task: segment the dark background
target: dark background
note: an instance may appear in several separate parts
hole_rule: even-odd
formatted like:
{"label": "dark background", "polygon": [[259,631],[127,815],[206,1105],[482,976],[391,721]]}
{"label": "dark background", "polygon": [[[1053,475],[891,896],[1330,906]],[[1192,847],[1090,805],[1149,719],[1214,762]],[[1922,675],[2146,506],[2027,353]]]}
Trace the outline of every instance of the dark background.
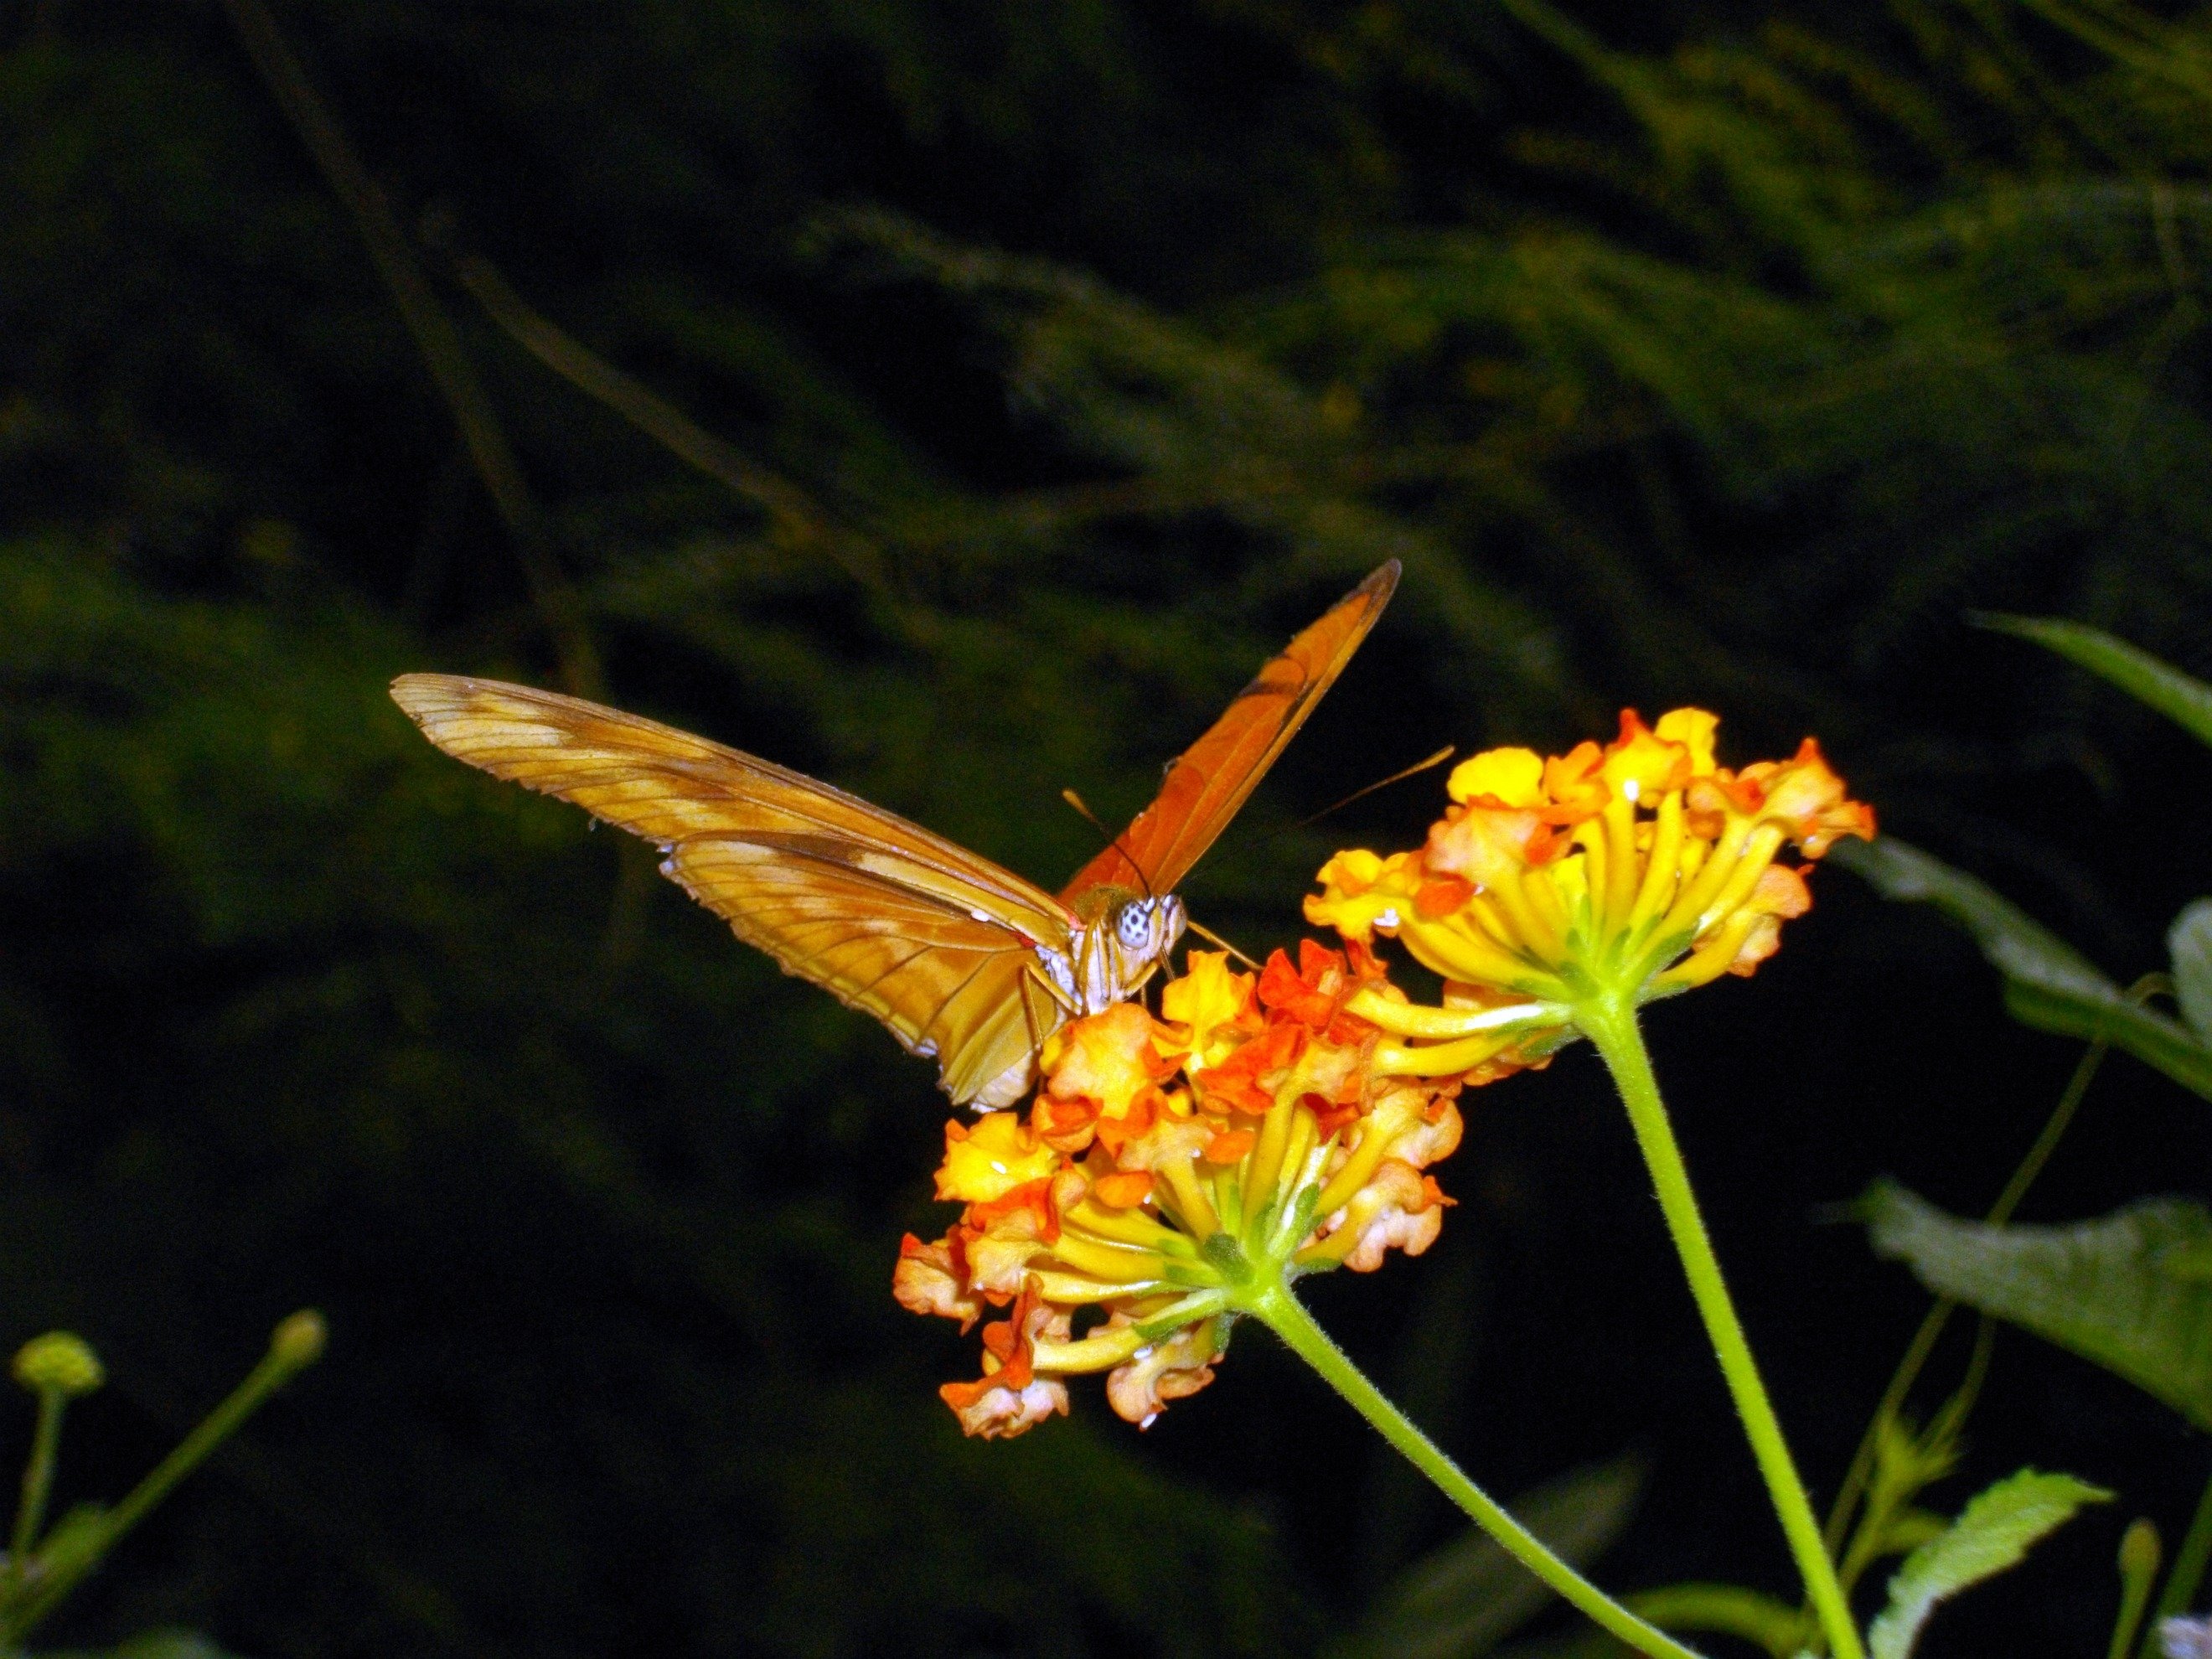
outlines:
{"label": "dark background", "polygon": [[[2212,757],[2069,668],[1965,623],[1972,606],[2079,617],[2212,672],[2212,477],[2203,289],[2212,257],[2207,16],[1948,0],[1861,8],[1285,0],[285,0],[272,18],[299,74],[246,51],[259,8],[17,0],[0,21],[0,1344],[62,1323],[95,1343],[115,1382],[73,1413],[63,1498],[116,1497],[307,1303],[331,1318],[331,1354],[122,1553],[48,1637],[85,1644],[183,1622],[247,1655],[1210,1655],[1311,1651],[1455,1520],[1262,1334],[1244,1333],[1215,1386],[1139,1437],[1079,1383],[1075,1414],[1011,1445],[963,1443],[932,1392],[974,1352],[887,1295],[899,1232],[941,1226],[928,1184],[945,1112],[926,1065],[751,953],[576,812],[496,786],[431,751],[385,698],[395,672],[465,669],[585,689],[834,779],[1054,885],[1093,846],[1062,785],[1118,820],[1270,649],[1386,556],[1407,563],[1399,598],[1346,678],[1187,890],[1200,917],[1252,948],[1293,939],[1310,873],[1336,844],[1410,845],[1441,799],[1432,775],[1297,832],[1286,825],[1433,747],[1609,736],[1619,706],[1715,708],[1737,764],[1817,733],[1886,826],[1991,879],[2124,980],[2162,964],[2165,921],[2206,884]],[[1773,963],[1653,1014],[1653,1043],[1747,1319],[1816,1493],[1831,1493],[1923,1298],[1822,1210],[1887,1171],[1959,1211],[1985,1206],[2058,1093],[2075,1050],[2007,1023],[1992,976],[1959,937],[1830,869]],[[1793,1581],[1617,1109],[1587,1051],[1473,1097],[1443,1239],[1426,1258],[1313,1285],[1320,1316],[1498,1492],[1633,1449],[1650,1482],[1604,1582]],[[2101,1652],[2125,1518],[2183,1526],[2212,1449],[2124,1384],[2008,1334],[1945,1505],[2027,1462],[2109,1482],[2124,1494],[1936,1623],[1929,1654]],[[2024,1218],[2073,1218],[2212,1176],[2203,1103],[2118,1058]],[[557,329],[722,440],[708,477],[524,349],[478,303],[490,269]],[[354,168],[399,234],[379,268]]]}

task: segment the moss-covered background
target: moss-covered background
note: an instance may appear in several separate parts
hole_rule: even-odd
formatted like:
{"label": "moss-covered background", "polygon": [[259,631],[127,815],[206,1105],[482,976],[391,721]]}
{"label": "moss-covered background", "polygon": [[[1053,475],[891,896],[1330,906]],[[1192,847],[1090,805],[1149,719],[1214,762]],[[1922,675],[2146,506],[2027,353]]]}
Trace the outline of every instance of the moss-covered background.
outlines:
{"label": "moss-covered background", "polygon": [[[831,777],[1054,884],[1092,848],[1063,784],[1118,819],[1269,649],[1385,556],[1407,574],[1378,634],[1188,892],[1202,918],[1250,947],[1291,939],[1309,875],[1333,844],[1409,842],[1439,798],[1434,778],[1393,787],[1308,830],[1286,825],[1435,746],[1607,736],[1618,707],[1712,706],[1737,763],[1814,732],[1887,825],[2000,884],[2125,979],[2159,963],[2164,919],[2212,881],[2203,752],[2055,661],[1966,626],[1972,606],[2077,616],[2212,672],[2211,14],[2080,0],[1894,0],[1881,7],[1094,0],[14,0],[0,21],[0,1346],[65,1323],[100,1347],[116,1384],[74,1413],[62,1497],[113,1497],[305,1303],[331,1317],[331,1356],[139,1538],[51,1635],[88,1644],[183,1623],[247,1656],[1292,1656],[1320,1648],[1452,1518],[1261,1334],[1244,1335],[1216,1385],[1139,1437],[1080,1388],[1076,1416],[1009,1446],[963,1443],[932,1390],[973,1355],[887,1296],[899,1232],[923,1229],[944,1102],[882,1034],[755,957],[578,813],[496,787],[431,751],[385,698],[393,672],[429,666],[568,684]],[[1721,1241],[1815,1488],[1832,1491],[1922,1300],[1823,1208],[1887,1170],[1962,1211],[1992,1196],[2074,1063],[2069,1045],[2015,1029],[1969,945],[1834,871],[1772,964],[1657,1013],[1654,1038]],[[1496,1491],[1633,1449],[1651,1473],[1608,1584],[1729,1577],[1786,1593],[1790,1571],[1619,1117],[1586,1052],[1476,1098],[1443,1242],[1425,1259],[1315,1288],[1319,1312]],[[2008,1335],[1950,1502],[2025,1461],[2078,1471],[2125,1495],[1936,1625],[1931,1655],[2101,1651],[2124,1517],[2183,1523],[2212,1449],[2102,1373]],[[2205,1105],[2117,1060],[2028,1216],[2068,1218],[2212,1178]],[[584,384],[611,366],[650,435]]]}

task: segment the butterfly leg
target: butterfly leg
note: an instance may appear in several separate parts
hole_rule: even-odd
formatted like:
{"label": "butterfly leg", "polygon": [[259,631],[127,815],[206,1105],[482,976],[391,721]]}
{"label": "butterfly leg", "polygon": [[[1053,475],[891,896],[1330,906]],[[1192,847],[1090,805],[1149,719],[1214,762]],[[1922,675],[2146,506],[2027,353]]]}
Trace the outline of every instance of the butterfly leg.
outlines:
{"label": "butterfly leg", "polygon": [[1069,1019],[1081,1012],[1074,999],[1052,979],[1035,967],[1025,963],[1018,985],[1033,1063],[1041,1064],[1044,1042]]}
{"label": "butterfly leg", "polygon": [[1123,994],[1125,999],[1141,998],[1146,988],[1163,965],[1158,960],[1147,963],[1127,981]]}

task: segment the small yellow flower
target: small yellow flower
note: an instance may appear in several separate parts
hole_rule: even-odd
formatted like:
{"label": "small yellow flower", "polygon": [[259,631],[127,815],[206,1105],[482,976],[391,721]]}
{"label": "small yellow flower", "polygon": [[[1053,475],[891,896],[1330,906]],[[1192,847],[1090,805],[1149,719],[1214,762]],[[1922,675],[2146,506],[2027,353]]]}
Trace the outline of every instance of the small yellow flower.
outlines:
{"label": "small yellow flower", "polygon": [[1815,860],[1843,836],[1873,836],[1873,811],[1852,799],[1809,738],[1792,758],[1728,771],[1714,761],[1715,716],[1684,708],[1648,727],[1628,710],[1612,744],[1583,744],[1565,756],[1546,757],[1517,747],[1490,750],[1460,764],[1447,780],[1452,803],[1419,850],[1383,857],[1361,848],[1338,853],[1321,871],[1306,915],[1361,945],[1390,936],[1447,981],[1443,1008],[1425,1010],[1363,995],[1348,1008],[1407,1042],[1378,1055],[1377,1068],[1480,1079],[1541,1059],[1571,1034],[1576,1008],[1612,999],[1631,1006],[1731,974],[1747,975],[1778,947],[1781,921],[1804,913],[1811,902],[1801,871],[1774,861],[1787,845]]}
{"label": "small yellow flower", "polygon": [[946,1153],[937,1179],[938,1199],[973,1204],[1000,1199],[1013,1189],[1050,1175],[1060,1161],[1053,1149],[1041,1144],[1017,1112],[988,1112],[970,1127],[953,1120],[945,1124]]}
{"label": "small yellow flower", "polygon": [[1097,1016],[1063,1026],[1046,1059],[1051,1097],[1060,1102],[1083,1099],[1095,1102],[1102,1116],[1115,1120],[1126,1118],[1139,1097],[1154,1085],[1162,1071],[1161,1057],[1153,1045],[1154,1026],[1145,1009],[1134,1001],[1117,1004]]}
{"label": "small yellow flower", "polygon": [[[943,1239],[903,1243],[893,1291],[910,1310],[984,1324],[982,1376],[940,1390],[970,1435],[1010,1437],[1067,1409],[1066,1376],[1105,1370],[1109,1403],[1139,1425],[1209,1382],[1237,1320],[1299,1273],[1340,1267],[1371,1272],[1395,1249],[1418,1255],[1437,1238],[1449,1200],[1427,1171],[1460,1143],[1460,1090],[1546,1060],[1575,1031],[1578,1009],[1637,1003],[1754,967],[1778,946],[1780,926],[1810,904],[1801,872],[1775,860],[1786,844],[1817,859],[1838,836],[1873,834],[1872,812],[1851,800],[1809,739],[1791,760],[1729,771],[1715,764],[1713,716],[1684,708],[1647,727],[1628,713],[1613,744],[1583,744],[1562,757],[1506,748],[1474,757],[1449,776],[1451,805],[1416,852],[1341,851],[1325,866],[1306,914],[1344,939],[1341,952],[1304,942],[1296,962],[1278,951],[1257,975],[1232,973],[1225,953],[1192,952],[1153,1015],[1135,1000],[1067,1024],[1048,1045],[1031,1107],[949,1124],[937,1195],[964,1207]],[[1395,938],[1446,981],[1441,1006],[1418,1006],[1391,984],[1372,947],[1376,936]]]}
{"label": "small yellow flower", "polygon": [[1027,1117],[1008,1110],[949,1128],[937,1193],[965,1206],[945,1238],[904,1240],[893,1285],[902,1306],[971,1325],[995,1308],[1007,1312],[983,1327],[983,1376],[940,1390],[970,1435],[1018,1435],[1067,1407],[1066,1376],[1105,1370],[1109,1404],[1139,1425],[1208,1383],[1252,1287],[1338,1267],[1372,1272],[1394,1249],[1418,1255],[1436,1238],[1448,1200],[1424,1170],[1458,1146],[1457,1080],[1390,1074],[1376,1060],[1403,1048],[1350,1009],[1362,997],[1403,1006],[1372,954],[1356,942],[1340,953],[1307,942],[1296,965],[1279,951],[1258,975],[1232,974],[1224,953],[1190,952],[1186,975],[1164,987],[1160,1019],[1133,1001],[1069,1024],[1047,1050],[1042,1085]]}
{"label": "small yellow flower", "polygon": [[1161,1012],[1164,1021],[1185,1028],[1180,1036],[1171,1034],[1159,1045],[1163,1053],[1187,1058],[1198,1069],[1219,1066],[1242,1043],[1257,1032],[1263,1023],[1255,999],[1255,977],[1230,971],[1228,952],[1192,951],[1188,955],[1186,975],[1170,981],[1162,992]]}

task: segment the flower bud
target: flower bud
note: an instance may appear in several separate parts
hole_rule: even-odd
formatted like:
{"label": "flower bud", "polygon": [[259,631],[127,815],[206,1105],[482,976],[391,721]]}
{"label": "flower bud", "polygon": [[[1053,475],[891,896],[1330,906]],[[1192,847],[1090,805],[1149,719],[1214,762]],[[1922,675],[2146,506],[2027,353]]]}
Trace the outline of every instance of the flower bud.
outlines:
{"label": "flower bud", "polygon": [[69,1332],[52,1332],[36,1337],[19,1350],[13,1363],[13,1375],[21,1385],[35,1393],[54,1392],[70,1397],[89,1394],[104,1382],[104,1369],[92,1349],[79,1337]]}
{"label": "flower bud", "polygon": [[2146,1518],[2137,1518],[2126,1528],[2118,1549],[2118,1569],[2124,1579],[2131,1583],[2140,1580],[2147,1584],[2159,1571],[2162,1554],[2160,1536],[2155,1525]]}
{"label": "flower bud", "polygon": [[321,1315],[314,1310],[301,1310],[285,1318],[276,1328],[271,1338],[270,1354],[293,1371],[301,1370],[320,1358],[327,1342],[327,1327]]}

